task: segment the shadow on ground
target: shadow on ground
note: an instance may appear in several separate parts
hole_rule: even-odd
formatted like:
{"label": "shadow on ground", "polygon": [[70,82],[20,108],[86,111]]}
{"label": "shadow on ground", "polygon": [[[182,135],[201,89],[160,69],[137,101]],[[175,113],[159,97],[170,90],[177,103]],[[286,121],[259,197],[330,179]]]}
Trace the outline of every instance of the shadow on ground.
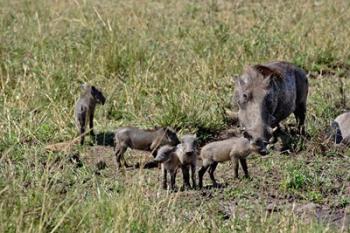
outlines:
{"label": "shadow on ground", "polygon": [[97,133],[95,137],[96,145],[107,146],[115,147],[114,146],[114,132],[108,131],[104,132]]}

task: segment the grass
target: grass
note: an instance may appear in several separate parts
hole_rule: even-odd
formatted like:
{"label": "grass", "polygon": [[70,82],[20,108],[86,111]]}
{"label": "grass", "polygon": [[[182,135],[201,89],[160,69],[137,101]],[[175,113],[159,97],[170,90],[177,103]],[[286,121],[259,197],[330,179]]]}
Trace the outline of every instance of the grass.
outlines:
{"label": "grass", "polygon": [[[0,232],[7,232],[202,232],[218,231],[223,232],[322,232],[349,231],[349,225],[333,221],[318,221],[314,218],[304,218],[293,211],[292,202],[296,205],[313,202],[336,213],[349,211],[349,150],[340,151],[324,143],[326,129],[333,118],[349,107],[350,41],[350,3],[344,0],[334,1],[208,1],[129,1],[93,0],[59,1],[1,0],[0,6]],[[78,168],[69,161],[70,153],[86,154],[90,147],[76,148],[67,154],[46,152],[45,145],[70,140],[76,136],[73,114],[73,106],[79,95],[79,87],[82,82],[88,82],[101,88],[107,97],[106,106],[98,106],[95,123],[96,131],[111,131],[122,125],[146,127],[171,125],[181,133],[196,132],[203,141],[211,135],[229,127],[224,108],[229,108],[234,87],[231,77],[240,74],[246,65],[266,62],[273,60],[285,60],[293,62],[305,69],[310,75],[310,90],[308,102],[307,128],[310,138],[303,141],[293,139],[293,147],[300,148],[300,152],[289,157],[272,153],[266,160],[253,156],[249,163],[252,180],[232,180],[232,169],[229,164],[219,165],[217,178],[228,186],[222,189],[173,193],[161,191],[159,183],[160,178],[158,169],[134,171],[115,177],[112,165],[98,174],[94,164],[86,163]],[[267,207],[272,202],[281,210],[270,213]],[[137,154],[128,151],[127,158],[137,160]]]}

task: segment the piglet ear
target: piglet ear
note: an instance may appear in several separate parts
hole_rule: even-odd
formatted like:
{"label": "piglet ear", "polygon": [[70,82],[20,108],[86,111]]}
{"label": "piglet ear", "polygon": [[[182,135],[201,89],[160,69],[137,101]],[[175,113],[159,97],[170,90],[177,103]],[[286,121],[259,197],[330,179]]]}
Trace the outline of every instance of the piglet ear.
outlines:
{"label": "piglet ear", "polygon": [[82,83],[80,86],[80,88],[84,90],[88,88],[88,84],[86,83]]}
{"label": "piglet ear", "polygon": [[239,75],[235,74],[236,75],[231,76],[231,80],[234,84],[239,78]]}
{"label": "piglet ear", "polygon": [[98,91],[95,86],[91,86],[91,94],[94,95],[98,92]]}
{"label": "piglet ear", "polygon": [[274,71],[268,67],[267,67],[263,65],[257,64],[258,65],[254,65],[253,68],[255,70],[261,74],[265,77],[272,76],[270,75],[274,74]]}
{"label": "piglet ear", "polygon": [[259,73],[264,76],[264,78],[263,82],[265,86],[265,88],[269,88],[272,84],[281,79],[282,76],[281,75],[279,72],[266,66],[262,65],[255,65],[254,64],[253,69]]}
{"label": "piglet ear", "polygon": [[253,68],[255,70],[261,74],[265,77],[267,77],[265,78],[273,76],[280,77],[281,77],[281,74],[277,71],[266,66],[258,64],[259,65],[254,65]]}

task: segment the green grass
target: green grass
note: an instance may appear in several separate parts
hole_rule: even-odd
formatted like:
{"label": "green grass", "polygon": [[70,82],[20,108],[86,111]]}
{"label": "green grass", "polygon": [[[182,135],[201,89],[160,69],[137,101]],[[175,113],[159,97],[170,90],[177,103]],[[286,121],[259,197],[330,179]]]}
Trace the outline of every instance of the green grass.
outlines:
{"label": "green grass", "polygon": [[[350,201],[349,150],[341,152],[329,145],[320,146],[324,141],[325,130],[333,118],[349,107],[350,71],[350,4],[347,0],[295,1],[139,1],[85,0],[67,1],[1,0],[0,8],[0,232],[212,232],[320,232],[347,231],[346,226],[313,220],[309,223],[293,212],[291,206],[281,203],[282,211],[270,214],[265,208],[273,195],[273,200],[290,200],[298,204],[312,202],[337,210],[348,210]],[[77,134],[74,123],[73,106],[79,95],[79,84],[86,82],[100,87],[107,98],[106,106],[98,106],[95,123],[96,131],[112,131],[122,125],[149,127],[171,125],[181,133],[197,132],[202,139],[229,127],[224,108],[229,108],[234,87],[232,77],[241,73],[247,65],[266,62],[273,60],[285,60],[293,62],[310,72],[310,90],[308,102],[307,129],[310,138],[303,141],[293,139],[293,146],[301,150],[298,154],[289,156],[271,154],[266,160],[253,156],[249,163],[252,180],[232,180],[233,172],[229,164],[218,165],[218,180],[229,184],[225,189],[168,193],[160,190],[159,170],[126,172],[116,178],[111,165],[97,176],[95,165],[86,163],[80,169],[69,161],[69,156],[76,151],[84,155],[86,148],[78,148],[66,153],[49,153],[44,150],[46,145],[73,139]],[[234,214],[227,220],[223,208],[236,205]],[[129,151],[127,157],[133,157],[134,153]]]}

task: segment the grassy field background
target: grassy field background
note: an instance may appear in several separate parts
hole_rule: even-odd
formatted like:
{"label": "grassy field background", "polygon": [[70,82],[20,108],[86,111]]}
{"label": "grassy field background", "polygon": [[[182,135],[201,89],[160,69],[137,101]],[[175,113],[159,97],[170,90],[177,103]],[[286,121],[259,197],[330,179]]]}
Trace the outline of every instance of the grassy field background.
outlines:
{"label": "grassy field background", "polygon": [[[349,108],[350,68],[350,2],[345,0],[296,1],[178,1],[46,0],[1,0],[0,6],[0,232],[244,232],[348,232],[350,224],[350,150],[337,150],[325,140],[325,132],[332,118]],[[270,154],[266,159],[255,155],[248,161],[252,180],[234,180],[231,164],[219,165],[217,176],[220,182],[228,184],[225,188],[169,193],[160,189],[160,173],[159,169],[126,171],[116,177],[111,161],[112,152],[110,147],[74,147],[70,151],[58,153],[46,152],[44,148],[50,144],[71,140],[77,136],[73,115],[74,104],[79,96],[81,83],[86,82],[101,87],[107,98],[106,105],[97,109],[95,127],[97,132],[112,131],[122,125],[149,127],[170,125],[182,133],[197,132],[203,142],[231,126],[224,110],[229,108],[234,87],[232,77],[241,73],[247,65],[267,62],[274,60],[286,60],[297,64],[309,73],[310,81],[307,120],[307,131],[310,137],[303,140],[296,138],[293,142],[298,151],[290,155]],[[78,167],[68,159],[79,152],[84,166]],[[127,152],[127,159],[135,161],[148,157],[135,152]],[[102,158],[107,162],[107,168],[98,172],[94,160]],[[289,123],[295,122],[291,116]]]}

